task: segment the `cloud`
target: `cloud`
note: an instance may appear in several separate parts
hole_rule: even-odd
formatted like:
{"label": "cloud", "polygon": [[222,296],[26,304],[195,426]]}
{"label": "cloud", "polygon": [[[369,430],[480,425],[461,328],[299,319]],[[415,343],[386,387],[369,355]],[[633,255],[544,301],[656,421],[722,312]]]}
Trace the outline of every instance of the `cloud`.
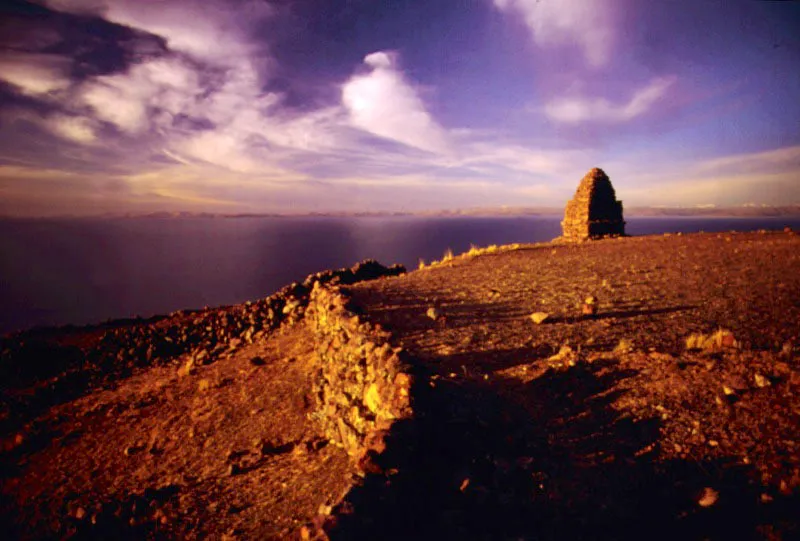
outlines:
{"label": "cloud", "polygon": [[540,46],[549,46],[567,44],[573,44],[581,48],[586,63],[595,68],[605,66],[611,59],[615,42],[614,12],[612,3],[608,0],[493,0],[495,6],[502,11],[520,13],[529,29],[535,42]]}
{"label": "cloud", "polygon": [[396,55],[390,52],[378,51],[364,57],[364,63],[371,68],[370,72],[352,77],[342,88],[342,101],[348,112],[353,125],[375,135],[430,152],[445,152],[448,147],[446,134],[428,112],[416,89],[407,81],[397,66]]}
{"label": "cloud", "polygon": [[759,173],[791,170],[800,171],[800,145],[759,152],[739,154],[705,160],[699,163],[695,168],[698,173],[709,173],[732,172],[740,173],[751,172]]}
{"label": "cloud", "polygon": [[262,20],[271,16],[274,11],[268,3],[255,0],[241,0],[233,3],[216,0],[40,0],[53,9],[69,13],[98,15],[109,21],[154,34],[164,38],[170,50],[187,54],[199,58],[226,64],[238,57],[251,54],[260,48],[248,33]]}
{"label": "cloud", "polygon": [[58,114],[47,120],[46,124],[53,133],[65,139],[84,144],[93,143],[96,139],[93,123],[88,118],[72,116]]}
{"label": "cloud", "polygon": [[199,76],[196,71],[177,58],[159,58],[134,65],[126,72],[105,76],[96,77],[82,85],[79,91],[81,99],[94,110],[98,117],[113,124],[124,131],[133,133],[143,130],[152,124],[159,125],[170,124],[175,117],[182,114],[191,116],[198,107],[198,100],[205,90],[198,82]]}
{"label": "cloud", "polygon": [[62,56],[57,55],[26,53],[6,53],[0,59],[0,79],[16,87],[25,94],[37,96],[65,89],[71,84],[67,75],[70,65],[70,61]]}
{"label": "cloud", "polygon": [[589,121],[615,123],[628,121],[647,113],[665,94],[675,81],[675,77],[661,77],[652,80],[648,85],[634,92],[633,96],[625,103],[616,104],[604,98],[567,97],[554,99],[545,105],[544,112],[548,117],[556,121],[571,124]]}
{"label": "cloud", "polygon": [[795,145],[754,153],[744,153],[696,161],[692,160],[678,161],[672,156],[644,155],[635,160],[628,158],[606,163],[605,170],[611,175],[618,194],[630,205],[677,205],[694,206],[699,202],[724,206],[739,205],[747,201],[770,205],[800,204],[797,187],[800,179],[800,146]]}

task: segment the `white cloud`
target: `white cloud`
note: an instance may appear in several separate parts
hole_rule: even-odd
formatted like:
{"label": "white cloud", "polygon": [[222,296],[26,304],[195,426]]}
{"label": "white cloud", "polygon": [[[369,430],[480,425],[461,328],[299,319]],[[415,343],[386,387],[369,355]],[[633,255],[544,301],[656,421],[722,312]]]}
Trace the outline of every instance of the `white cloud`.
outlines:
{"label": "white cloud", "polygon": [[565,123],[577,123],[587,121],[595,121],[615,123],[628,121],[648,112],[665,94],[675,81],[674,77],[655,78],[646,86],[636,91],[626,103],[616,104],[603,98],[566,97],[555,99],[546,104],[544,111],[547,116],[554,120]]}
{"label": "white cloud", "polygon": [[0,79],[18,88],[24,93],[30,95],[41,95],[67,88],[71,84],[67,75],[69,67],[69,60],[61,56],[55,55],[24,53],[5,53],[0,59]]}
{"label": "white cloud", "polygon": [[446,152],[448,145],[445,133],[428,112],[416,89],[409,84],[397,67],[395,55],[385,52],[376,52],[365,56],[364,63],[372,69],[369,73],[354,76],[342,88],[342,102],[348,111],[353,125],[372,134],[399,142],[409,146],[432,152]]}
{"label": "white cloud", "polygon": [[536,43],[541,46],[559,45],[570,42],[581,48],[586,61],[590,66],[599,67],[606,65],[612,57],[615,35],[613,6],[609,0],[493,0],[496,7],[503,11],[516,11],[522,15]]}
{"label": "white cloud", "polygon": [[82,98],[84,102],[93,108],[98,118],[111,123],[124,131],[133,132],[138,132],[146,126],[147,118],[147,111],[146,102],[135,96],[123,85],[116,84],[125,80],[122,76],[115,76],[105,81],[88,83],[82,90]]}
{"label": "white cloud", "polygon": [[46,121],[48,126],[52,132],[66,139],[85,144],[91,143],[97,140],[92,122],[87,118],[62,115],[56,115]]}

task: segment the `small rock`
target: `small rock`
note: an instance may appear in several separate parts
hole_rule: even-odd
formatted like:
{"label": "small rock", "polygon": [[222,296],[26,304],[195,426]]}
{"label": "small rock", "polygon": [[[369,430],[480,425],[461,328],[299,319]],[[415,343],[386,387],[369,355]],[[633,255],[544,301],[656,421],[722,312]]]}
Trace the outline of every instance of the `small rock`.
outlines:
{"label": "small rock", "polygon": [[597,298],[593,296],[588,296],[585,300],[582,309],[582,314],[586,316],[593,316],[597,314],[598,307],[597,306]]}
{"label": "small rock", "polygon": [[574,366],[576,363],[576,355],[571,347],[564,345],[559,349],[558,353],[546,359],[552,364],[561,365],[559,364],[563,362],[569,366]]}
{"label": "small rock", "polygon": [[617,353],[625,353],[629,352],[633,350],[633,345],[631,341],[623,338],[619,342],[612,352]]}
{"label": "small rock", "polygon": [[211,385],[210,381],[207,379],[203,379],[198,382],[198,389],[200,392],[204,392],[210,389]]}
{"label": "small rock", "polygon": [[722,386],[723,393],[727,396],[731,396],[736,394],[736,391],[730,387],[726,385]]}
{"label": "small rock", "polygon": [[757,387],[762,388],[769,386],[771,384],[769,380],[769,379],[758,373],[754,374],[754,380]]}
{"label": "small rock", "polygon": [[266,362],[262,357],[258,356],[255,356],[250,359],[250,363],[256,366],[262,366],[266,364]]}
{"label": "small rock", "polygon": [[426,313],[427,317],[435,321],[439,318],[439,314],[435,307],[429,307]]}
{"label": "small rock", "polygon": [[549,314],[544,312],[535,312],[530,315],[531,320],[535,323],[539,324],[543,323],[549,316]]}
{"label": "small rock", "polygon": [[469,485],[470,483],[470,479],[468,478],[464,478],[460,485],[459,491],[464,492]]}
{"label": "small rock", "polygon": [[699,506],[707,508],[712,506],[718,501],[719,497],[719,493],[714,489],[709,487],[705,487],[700,497],[697,502]]}
{"label": "small rock", "polygon": [[300,305],[300,301],[293,299],[288,299],[282,311],[284,314],[288,315],[295,311]]}
{"label": "small rock", "polygon": [[178,375],[182,377],[192,375],[195,371],[195,360],[193,357],[188,359],[184,365],[178,370]]}
{"label": "small rock", "polygon": [[140,452],[144,449],[144,446],[140,445],[131,445],[133,446],[129,446],[124,449],[124,455],[127,456],[131,456]]}
{"label": "small rock", "polygon": [[75,512],[75,517],[76,519],[81,520],[85,518],[87,513],[85,509],[82,507],[78,507]]}

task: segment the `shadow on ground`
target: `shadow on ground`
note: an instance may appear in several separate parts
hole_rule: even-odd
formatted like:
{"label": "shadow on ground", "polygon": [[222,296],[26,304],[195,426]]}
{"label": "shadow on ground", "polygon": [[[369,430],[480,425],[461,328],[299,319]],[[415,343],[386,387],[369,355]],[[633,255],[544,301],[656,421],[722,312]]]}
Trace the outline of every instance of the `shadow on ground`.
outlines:
{"label": "shadow on ground", "polygon": [[[414,398],[415,418],[395,423],[383,454],[374,458],[373,470],[359,487],[353,489],[326,528],[331,539],[713,539],[770,537],[773,530],[798,535],[791,510],[799,501],[773,501],[768,507],[759,502],[760,490],[750,481],[752,471],[725,461],[657,461],[660,421],[655,418],[634,420],[611,407],[620,392],[615,385],[636,373],[620,369],[613,359],[560,371],[549,370],[528,384],[513,380],[486,382],[480,378],[430,379],[431,373],[418,363]],[[697,504],[705,487],[712,487],[721,495],[715,504],[706,508]]]}

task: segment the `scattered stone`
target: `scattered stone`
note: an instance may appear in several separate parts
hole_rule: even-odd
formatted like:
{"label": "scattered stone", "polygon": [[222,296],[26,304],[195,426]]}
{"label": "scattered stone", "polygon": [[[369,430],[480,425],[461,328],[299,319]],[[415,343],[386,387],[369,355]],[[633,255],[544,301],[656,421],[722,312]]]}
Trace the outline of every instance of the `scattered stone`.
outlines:
{"label": "scattered stone", "polygon": [[549,315],[548,313],[542,312],[535,312],[530,315],[531,320],[535,323],[538,324],[544,323],[543,322],[548,319]]}
{"label": "scattered stone", "polygon": [[593,316],[597,314],[598,307],[597,306],[597,298],[593,296],[588,296],[585,300],[582,309],[582,314],[586,316]]}
{"label": "scattered stone", "polygon": [[429,307],[426,313],[427,317],[435,321],[440,317],[439,313],[436,309],[435,307]]}
{"label": "scattered stone", "polygon": [[131,456],[140,452],[146,447],[142,445],[130,445],[132,446],[127,446],[123,451],[125,456]]}
{"label": "scattered stone", "polygon": [[618,354],[623,353],[627,353],[633,350],[633,344],[630,340],[623,338],[619,342],[615,348],[614,348],[613,352]]}
{"label": "scattered stone", "polygon": [[757,387],[762,388],[769,386],[771,384],[769,379],[758,373],[754,373],[754,380]]}
{"label": "scattered stone", "polygon": [[697,502],[699,506],[706,508],[713,506],[717,502],[719,498],[719,493],[711,487],[705,487],[702,492]]}
{"label": "scattered stone", "polygon": [[706,335],[699,333],[691,334],[686,340],[686,348],[690,350],[700,350],[706,353],[720,351],[726,348],[738,348],[740,344],[736,341],[732,332],[724,329],[720,329],[711,335]]}
{"label": "scattered stone", "polygon": [[559,349],[558,353],[552,356],[547,359],[550,364],[556,367],[560,367],[564,365],[573,366],[576,364],[576,354],[570,346],[564,345]]}
{"label": "scattered stone", "polygon": [[562,223],[562,235],[565,240],[584,240],[603,237],[624,235],[624,224],[622,203],[616,199],[616,195],[609,178],[603,170],[598,168],[593,168],[583,177],[573,198],[566,206],[564,219]]}
{"label": "scattered stone", "polygon": [[178,375],[182,377],[192,375],[195,371],[195,361],[194,357],[190,357],[182,367],[178,371]]}

